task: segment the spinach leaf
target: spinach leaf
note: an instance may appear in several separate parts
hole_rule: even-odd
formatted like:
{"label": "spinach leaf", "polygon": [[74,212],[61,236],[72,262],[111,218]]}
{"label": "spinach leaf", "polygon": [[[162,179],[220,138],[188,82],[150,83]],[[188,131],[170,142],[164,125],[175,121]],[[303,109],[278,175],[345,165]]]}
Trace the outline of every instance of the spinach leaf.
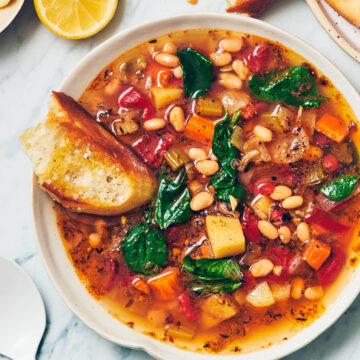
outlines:
{"label": "spinach leaf", "polygon": [[177,55],[179,58],[183,73],[183,78],[184,88],[188,97],[195,99],[206,94],[210,87],[213,79],[213,66],[211,60],[202,54],[191,48],[185,48],[177,51]]}
{"label": "spinach leaf", "polygon": [[167,244],[164,235],[158,230],[144,223],[129,229],[121,245],[122,250],[125,261],[131,270],[139,274],[149,275],[158,273],[166,261],[167,257]]}
{"label": "spinach leaf", "polygon": [[329,183],[324,185],[320,188],[320,192],[327,197],[332,200],[336,201],[340,201],[346,198],[351,195],[355,188],[359,180],[359,176],[355,175],[345,175],[334,180]]}
{"label": "spinach leaf", "polygon": [[234,165],[234,160],[238,157],[239,153],[238,149],[231,144],[231,138],[235,124],[242,112],[238,112],[231,120],[226,113],[224,120],[215,126],[212,148],[214,155],[218,158],[221,168],[219,172],[212,177],[211,182],[216,189],[216,197],[220,200],[229,203],[229,195],[232,195],[237,198],[242,198],[244,194],[243,186],[237,181],[236,176],[237,171]]}
{"label": "spinach leaf", "polygon": [[251,95],[259,99],[267,101],[276,102],[289,105],[308,107],[318,107],[326,98],[320,95],[317,88],[316,79],[310,72],[308,69],[302,66],[296,66],[279,73],[269,73],[262,76],[258,74],[253,75],[249,81],[248,85]]}
{"label": "spinach leaf", "polygon": [[207,282],[200,280],[192,280],[187,283],[187,286],[195,292],[200,293],[209,293],[228,292],[233,291],[235,290],[241,286],[241,282],[227,281],[221,281],[223,282],[215,281],[207,281]]}
{"label": "spinach leaf", "polygon": [[182,223],[187,221],[190,216],[190,194],[186,184],[186,172],[184,171],[178,175],[174,181],[168,181],[162,174],[160,177],[160,183],[156,201],[155,221],[159,225],[161,229],[165,229],[174,223]]}
{"label": "spinach leaf", "polygon": [[232,259],[210,259],[206,258],[198,259],[194,259],[187,255],[183,260],[182,267],[194,277],[186,284],[196,292],[221,292],[232,291],[241,286],[243,274],[237,262]]}
{"label": "spinach leaf", "polygon": [[242,185],[236,180],[235,184],[231,187],[224,189],[216,189],[216,197],[217,199],[227,203],[231,203],[230,202],[229,196],[231,195],[235,198],[239,199],[243,199],[244,195],[244,189]]}

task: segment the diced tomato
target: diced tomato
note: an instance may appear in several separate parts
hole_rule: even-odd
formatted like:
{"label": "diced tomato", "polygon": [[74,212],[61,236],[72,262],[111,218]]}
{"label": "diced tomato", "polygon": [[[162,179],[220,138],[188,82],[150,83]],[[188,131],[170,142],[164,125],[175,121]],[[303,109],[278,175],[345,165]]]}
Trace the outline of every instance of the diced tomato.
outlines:
{"label": "diced tomato", "polygon": [[198,313],[196,309],[192,304],[191,299],[188,293],[189,292],[184,292],[179,295],[178,300],[178,301],[180,305],[180,312],[185,315],[188,321],[191,322],[195,321],[198,317]]}
{"label": "diced tomato", "polygon": [[165,132],[160,135],[152,133],[147,133],[141,137],[133,143],[133,148],[146,163],[150,166],[154,168],[158,168],[162,161],[164,153],[170,146],[174,141],[174,136],[169,133]]}
{"label": "diced tomato", "polygon": [[348,207],[349,203],[348,204],[348,200],[343,201],[341,202],[331,209],[331,211],[337,211],[342,210]]}
{"label": "diced tomato", "polygon": [[120,107],[130,107],[138,109],[143,111],[142,117],[144,121],[154,118],[154,111],[150,99],[145,96],[138,91],[135,87],[131,86],[125,89],[120,95],[118,99],[118,104]]}
{"label": "diced tomato", "polygon": [[268,195],[272,194],[276,186],[274,182],[269,181],[267,182],[263,182],[263,180],[259,180],[255,182],[253,186],[253,194],[256,195],[260,194],[266,196],[264,195]]}
{"label": "diced tomato", "polygon": [[278,208],[280,209],[272,210],[270,213],[270,219],[275,222],[279,222],[283,221],[283,217],[285,213],[285,210],[282,208]]}
{"label": "diced tomato", "polygon": [[[110,258],[107,264],[107,270],[109,274],[109,279],[106,288],[107,291],[110,291],[114,286],[115,282],[115,278],[117,270],[117,263],[111,258]],[[120,280],[121,282],[121,278],[120,276]],[[128,284],[129,283],[125,284],[128,285]]]}
{"label": "diced tomato", "polygon": [[254,48],[251,48],[244,56],[243,60],[248,68],[253,72],[256,73],[263,73],[270,60],[270,50],[268,45],[264,44],[263,45],[259,45]]}
{"label": "diced tomato", "polygon": [[339,165],[338,166],[338,161],[336,157],[330,153],[323,158],[323,164],[324,168],[332,172],[337,170]]}
{"label": "diced tomato", "polygon": [[281,266],[282,270],[280,276],[271,273],[263,279],[270,283],[275,282],[279,282],[286,281],[290,280],[291,276],[289,272],[290,265],[294,255],[288,248],[283,248],[279,247],[272,247],[267,250],[264,254],[265,257],[272,261],[274,265]]}
{"label": "diced tomato", "polygon": [[256,280],[254,276],[253,276],[249,270],[248,270],[244,272],[244,276],[243,280],[242,289],[243,289],[247,291],[251,290],[254,288],[256,284]]}
{"label": "diced tomato", "polygon": [[333,247],[330,255],[323,265],[316,272],[319,281],[322,286],[327,286],[334,282],[338,276],[346,260],[346,255],[343,249],[339,246]]}
{"label": "diced tomato", "polygon": [[176,224],[169,227],[165,230],[164,229],[164,234],[166,238],[167,241],[171,243],[176,243],[180,244],[185,242],[186,236],[185,232],[184,231],[184,225],[182,224]]}
{"label": "diced tomato", "polygon": [[251,213],[251,209],[249,207],[245,207],[243,213],[242,217],[242,221],[247,223],[251,221],[252,219],[256,219],[256,216],[252,214]]}
{"label": "diced tomato", "polygon": [[265,111],[268,107],[268,103],[264,102],[259,102],[254,105],[254,106],[256,110],[256,113],[259,114]]}
{"label": "diced tomato", "polygon": [[299,179],[298,175],[295,174],[292,168],[288,165],[287,165],[283,167],[283,168],[279,173],[275,175],[282,184],[290,185],[293,184],[297,183],[299,180]]}
{"label": "diced tomato", "polygon": [[321,227],[326,230],[341,234],[348,232],[349,228],[349,226],[340,223],[335,220],[329,215],[324,211],[318,208],[315,208],[311,213],[305,216],[305,221],[311,224],[315,224]]}
{"label": "diced tomato", "polygon": [[243,119],[248,120],[252,119],[256,114],[256,109],[254,105],[250,104],[242,111],[242,115]]}
{"label": "diced tomato", "polygon": [[269,258],[275,265],[284,266],[289,255],[290,255],[290,250],[286,247],[282,248],[279,246],[277,246],[268,248],[264,255]]}
{"label": "diced tomato", "polygon": [[248,186],[249,190],[252,194],[257,195],[259,194],[258,187],[262,185],[263,184],[271,182],[271,176],[269,175],[264,175],[266,176],[257,177],[257,180],[252,179],[249,185]]}
{"label": "diced tomato", "polygon": [[331,140],[329,138],[322,134],[318,132],[315,132],[314,137],[314,144],[319,147],[322,148],[329,146],[331,144]]}
{"label": "diced tomato", "polygon": [[246,207],[244,211],[241,224],[242,228],[246,241],[251,242],[259,243],[263,242],[263,238],[258,228],[258,222],[259,220],[256,215],[251,214],[251,212],[250,208]]}
{"label": "diced tomato", "polygon": [[180,79],[175,77],[172,77],[170,80],[170,86],[179,88],[183,88],[183,80],[181,77]]}
{"label": "diced tomato", "polygon": [[261,102],[254,104],[250,104],[242,111],[242,115],[243,119],[248,120],[252,119],[254,117],[265,110],[267,107],[267,103],[263,102]]}
{"label": "diced tomato", "polygon": [[258,220],[255,221],[250,223],[242,223],[242,229],[246,240],[250,242],[258,243],[262,243],[264,240],[258,228]]}

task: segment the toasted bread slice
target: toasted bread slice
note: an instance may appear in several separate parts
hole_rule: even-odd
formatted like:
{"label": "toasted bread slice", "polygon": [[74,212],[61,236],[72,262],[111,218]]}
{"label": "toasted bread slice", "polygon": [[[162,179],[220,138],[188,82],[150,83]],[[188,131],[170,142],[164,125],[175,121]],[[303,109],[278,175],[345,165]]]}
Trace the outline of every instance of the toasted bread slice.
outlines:
{"label": "toasted bread slice", "polygon": [[234,12],[246,14],[252,17],[256,17],[260,15],[274,0],[228,0],[229,6],[226,10],[228,12]]}
{"label": "toasted bread slice", "polygon": [[40,186],[65,207],[75,211],[103,215],[117,215],[140,206],[151,200],[157,185],[155,176],[143,161],[126,145],[121,142],[99,124],[74,100],[63,93],[53,92],[47,120],[36,127],[27,129],[20,138],[24,150],[33,162],[35,173],[38,177]]}
{"label": "toasted bread slice", "polygon": [[354,25],[360,28],[360,0],[326,0],[329,5],[333,7],[337,12]]}

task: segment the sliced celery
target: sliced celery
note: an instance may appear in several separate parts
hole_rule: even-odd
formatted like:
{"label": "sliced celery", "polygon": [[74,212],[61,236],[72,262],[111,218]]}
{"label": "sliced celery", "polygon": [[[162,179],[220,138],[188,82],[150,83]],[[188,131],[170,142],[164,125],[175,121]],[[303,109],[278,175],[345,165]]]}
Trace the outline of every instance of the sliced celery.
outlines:
{"label": "sliced celery", "polygon": [[168,326],[167,329],[167,335],[171,336],[175,338],[191,339],[194,335],[196,327],[196,323],[188,323],[182,320],[180,323],[180,321],[176,321]]}
{"label": "sliced celery", "polygon": [[239,150],[242,151],[243,149],[243,132],[241,127],[237,126],[236,126],[233,131],[231,138],[231,144]]}
{"label": "sliced celery", "polygon": [[221,102],[217,99],[210,97],[204,96],[206,97],[201,97],[197,100],[196,109],[196,114],[201,116],[208,117],[221,117],[223,113],[223,108]]}
{"label": "sliced celery", "polygon": [[270,209],[274,203],[269,197],[259,195],[252,201],[251,206],[258,217],[264,220],[268,219],[270,213]]}
{"label": "sliced celery", "polygon": [[305,177],[304,181],[306,185],[310,186],[318,184],[322,182],[325,178],[326,177],[322,166],[320,163],[309,163],[305,173]]}
{"label": "sliced celery", "polygon": [[170,147],[164,154],[164,157],[168,164],[171,168],[173,171],[177,171],[180,167],[189,161],[189,159],[187,155],[180,148],[173,146],[174,147]]}

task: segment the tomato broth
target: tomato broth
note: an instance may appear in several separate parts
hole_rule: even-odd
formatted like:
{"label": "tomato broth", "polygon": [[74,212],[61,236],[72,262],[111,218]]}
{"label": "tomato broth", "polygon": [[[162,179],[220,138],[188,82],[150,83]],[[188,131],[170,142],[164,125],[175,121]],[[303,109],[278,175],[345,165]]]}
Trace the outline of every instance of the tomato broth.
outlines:
{"label": "tomato broth", "polygon": [[121,141],[129,145],[158,176],[159,187],[152,203],[116,217],[106,217],[72,212],[57,204],[56,209],[59,229],[67,252],[79,276],[91,294],[118,319],[133,328],[157,339],[191,351],[230,354],[250,352],[287,340],[322,315],[348,281],[357,264],[358,244],[358,136],[357,120],[347,102],[327,77],[302,57],[280,44],[257,36],[231,31],[207,29],[195,29],[159,36],[121,55],[98,74],[80,97],[79,102],[92,116]]}

